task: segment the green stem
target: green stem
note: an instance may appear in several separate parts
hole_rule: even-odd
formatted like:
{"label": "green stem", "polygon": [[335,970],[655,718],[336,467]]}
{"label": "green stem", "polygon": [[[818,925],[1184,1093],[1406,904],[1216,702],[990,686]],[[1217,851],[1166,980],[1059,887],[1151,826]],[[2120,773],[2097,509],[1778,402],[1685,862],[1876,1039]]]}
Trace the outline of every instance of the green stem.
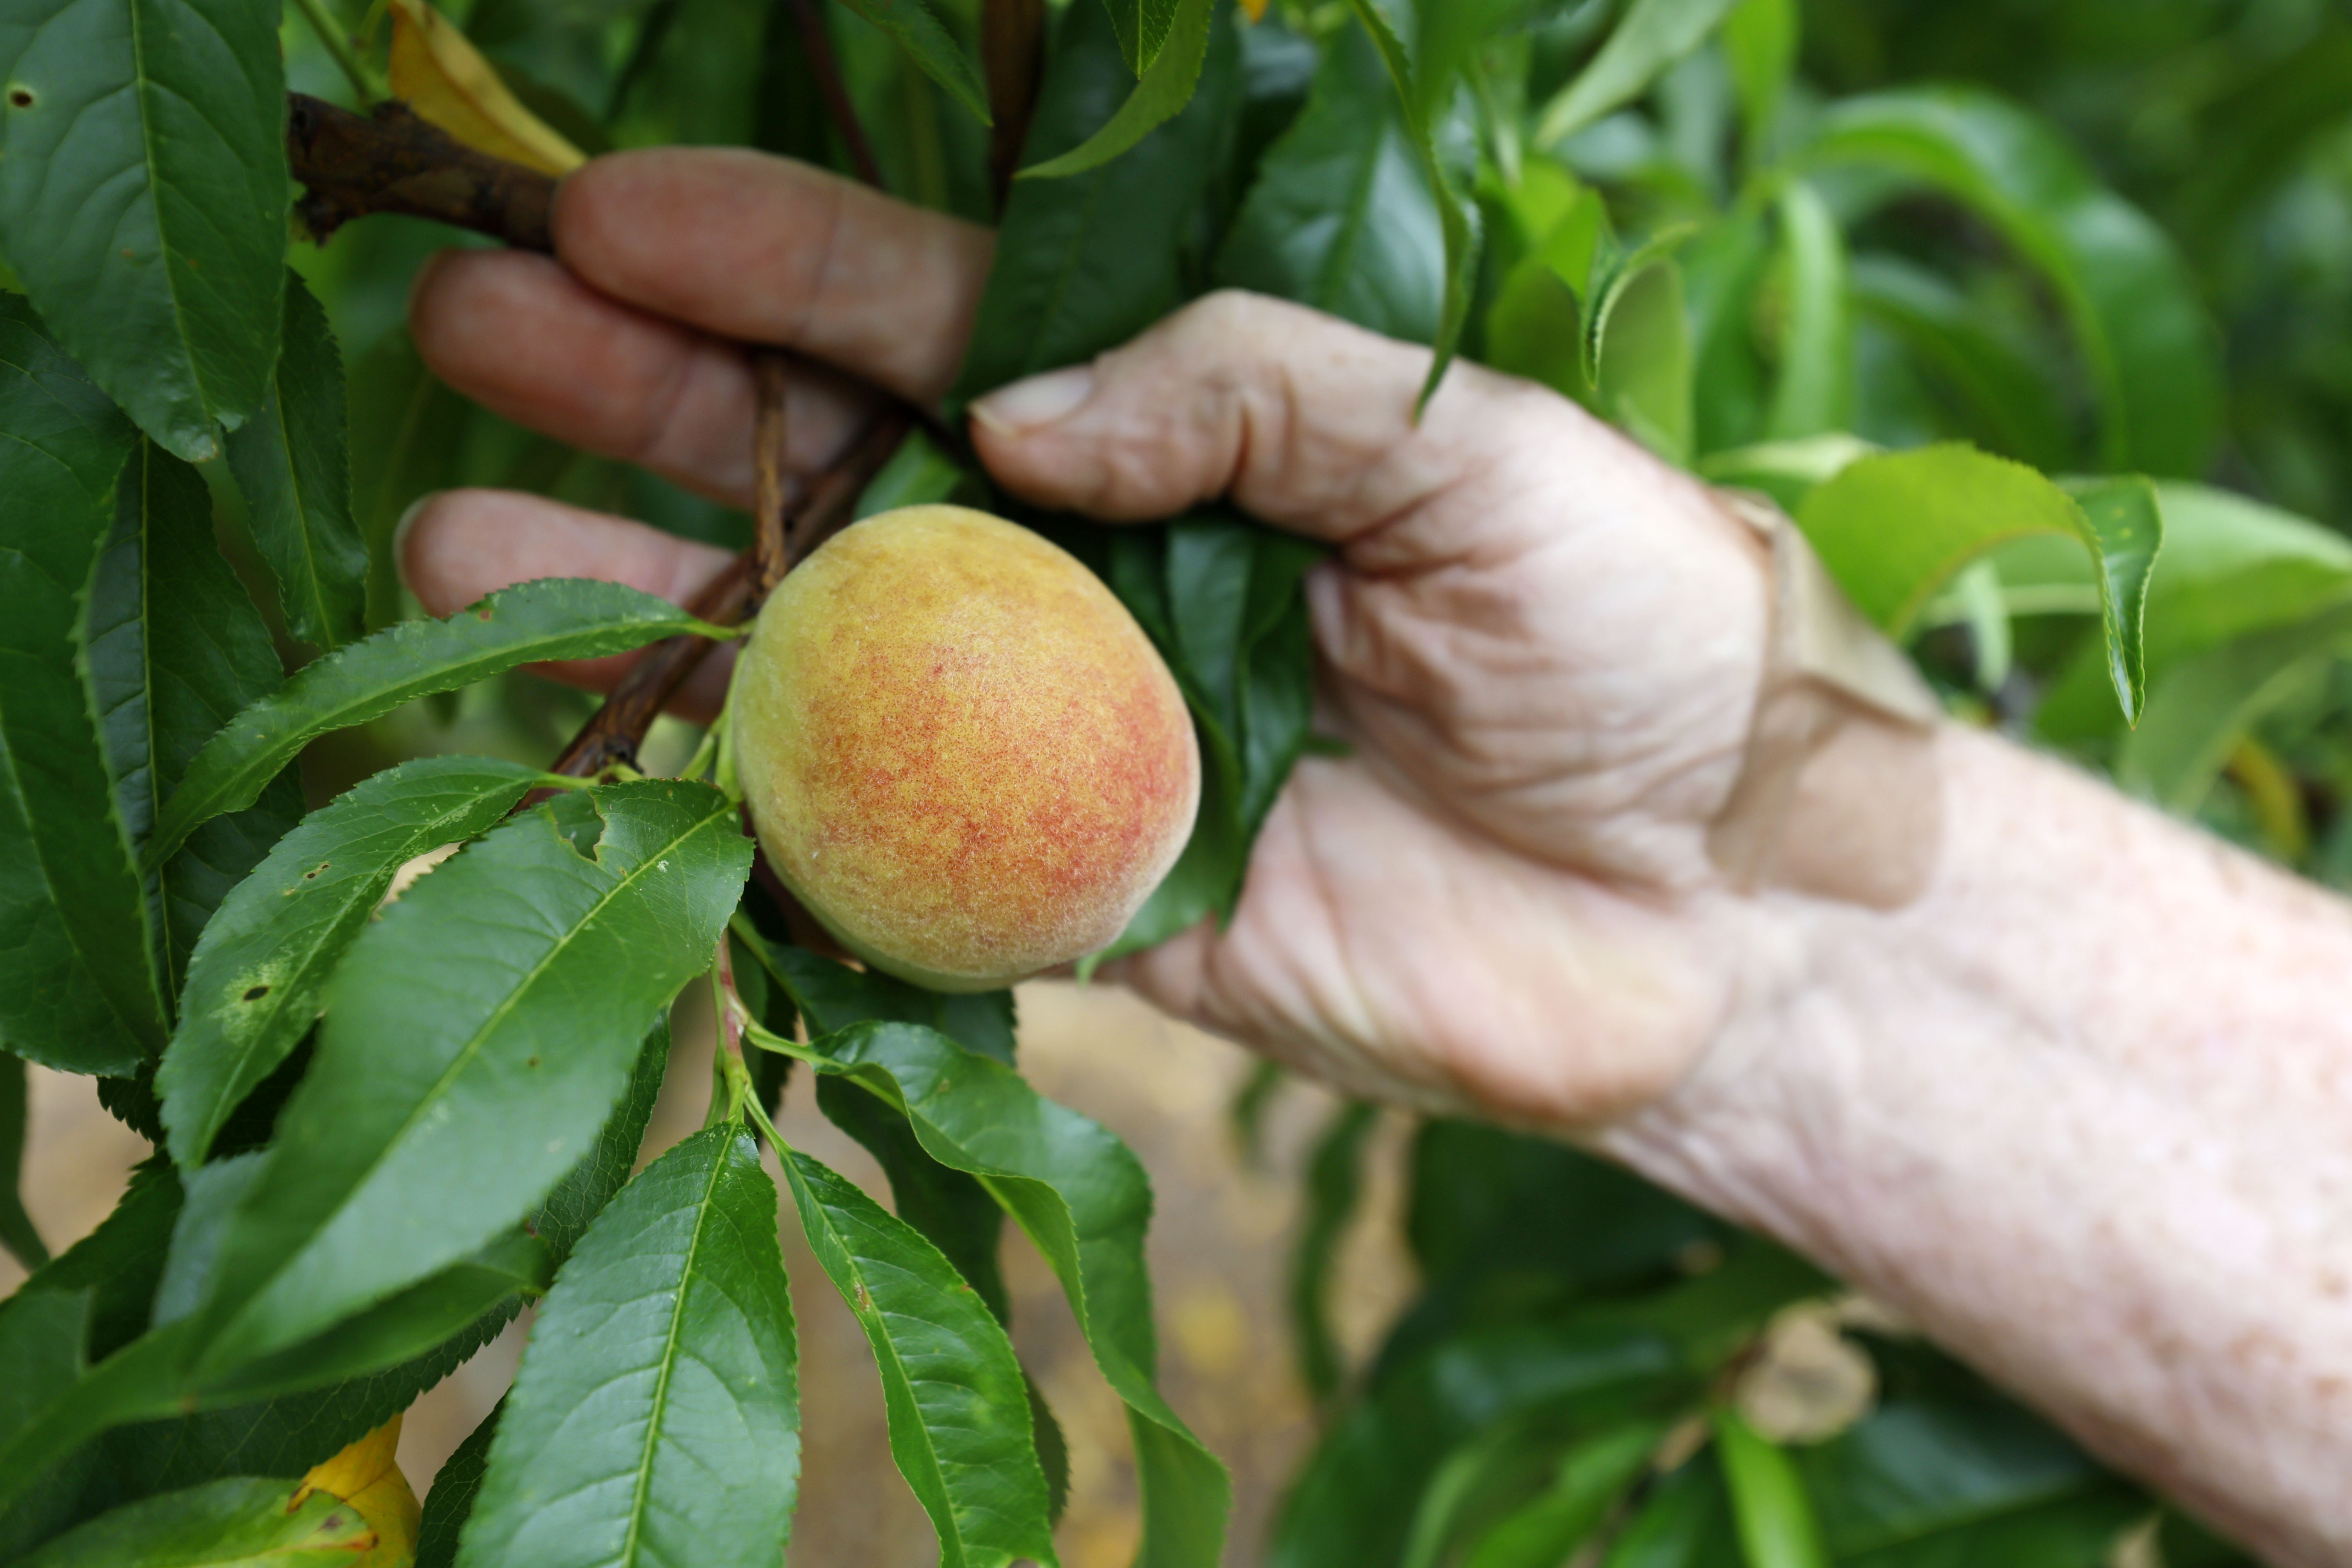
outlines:
{"label": "green stem", "polygon": [[295,0],[296,4],[352,85],[363,109],[393,97],[387,81],[358,56],[350,35],[329,7],[326,0]]}

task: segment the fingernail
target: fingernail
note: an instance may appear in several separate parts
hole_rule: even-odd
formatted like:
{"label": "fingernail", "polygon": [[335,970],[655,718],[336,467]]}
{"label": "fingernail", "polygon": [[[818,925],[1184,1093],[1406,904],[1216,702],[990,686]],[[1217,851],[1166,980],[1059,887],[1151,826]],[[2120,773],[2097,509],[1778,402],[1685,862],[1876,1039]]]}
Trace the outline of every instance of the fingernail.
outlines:
{"label": "fingernail", "polygon": [[396,573],[404,585],[407,584],[405,563],[405,542],[414,523],[442,492],[428,491],[410,503],[396,521],[391,542],[391,559]]}
{"label": "fingernail", "polygon": [[1089,399],[1097,379],[1091,365],[1076,365],[1024,379],[1002,388],[975,402],[970,409],[974,418],[991,429],[1008,434],[1021,434],[1063,418]]}

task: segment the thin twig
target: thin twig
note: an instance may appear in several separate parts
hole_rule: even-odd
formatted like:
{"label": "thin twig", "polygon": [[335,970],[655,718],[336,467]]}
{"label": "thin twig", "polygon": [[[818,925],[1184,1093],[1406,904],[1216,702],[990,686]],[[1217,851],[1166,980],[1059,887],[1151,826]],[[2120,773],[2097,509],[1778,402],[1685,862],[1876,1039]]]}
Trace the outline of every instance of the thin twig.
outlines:
{"label": "thin twig", "polygon": [[754,441],[755,499],[754,503],[756,579],[762,601],[787,571],[788,510],[792,502],[786,461],[788,436],[789,359],[782,350],[758,347],[751,353],[756,390]]}
{"label": "thin twig", "polygon": [[1043,74],[1046,14],[1044,0],[984,0],[981,28],[981,51],[986,74],[992,120],[989,170],[995,207],[1001,212],[1023,153]]}
{"label": "thin twig", "polygon": [[[635,766],[638,748],[655,720],[715,646],[710,638],[689,635],[668,638],[646,650],[549,770],[563,776],[593,777],[616,763]],[[727,567],[687,605],[690,613],[716,626],[734,626],[745,619],[753,601],[755,561],[748,550]]]}
{"label": "thin twig", "polygon": [[[637,749],[655,720],[715,646],[709,638],[683,635],[656,644],[644,653],[550,770],[564,776],[590,777],[616,763],[634,764]],[[792,568],[852,519],[856,500],[911,427],[910,415],[899,405],[879,410],[851,447],[811,484],[783,530],[783,572]],[[741,553],[687,606],[693,615],[719,626],[741,624],[758,605],[758,545]]]}
{"label": "thin twig", "polygon": [[881,189],[883,182],[873,148],[863,129],[847,89],[819,0],[791,0],[795,20],[827,113],[843,142],[856,174],[868,184]]}

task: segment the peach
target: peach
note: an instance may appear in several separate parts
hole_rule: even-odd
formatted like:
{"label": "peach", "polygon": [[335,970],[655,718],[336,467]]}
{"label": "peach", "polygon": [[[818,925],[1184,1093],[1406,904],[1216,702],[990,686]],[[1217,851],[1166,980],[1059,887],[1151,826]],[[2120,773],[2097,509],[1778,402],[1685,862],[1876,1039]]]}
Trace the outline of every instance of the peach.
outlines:
{"label": "peach", "polygon": [[1091,571],[1034,532],[973,509],[926,504],[879,514],[844,530],[785,578],[761,612],[736,673],[731,719],[738,774],[767,858],[799,899],[854,954],[887,972],[939,990],[988,990],[1096,952],[1116,938],[1179,856],[1195,818],[1202,778],[1193,729],[1180,690],[1141,628]]}

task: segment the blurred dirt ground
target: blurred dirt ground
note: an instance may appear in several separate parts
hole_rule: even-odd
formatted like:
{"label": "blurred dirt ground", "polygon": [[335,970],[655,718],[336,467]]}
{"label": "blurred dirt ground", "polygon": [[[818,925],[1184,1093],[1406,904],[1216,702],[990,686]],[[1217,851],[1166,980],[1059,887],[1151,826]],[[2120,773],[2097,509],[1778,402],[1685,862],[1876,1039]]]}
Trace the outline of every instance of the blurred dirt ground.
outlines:
{"label": "blurred dirt ground", "polygon": [[[1020,991],[1023,1068],[1041,1092],[1099,1120],[1129,1141],[1152,1176],[1157,1200],[1150,1250],[1160,1332],[1162,1385],[1174,1406],[1234,1473],[1235,1515],[1228,1563],[1254,1564],[1282,1492],[1313,1436],[1309,1405],[1294,1371],[1284,1305],[1288,1256],[1298,1216],[1298,1169],[1333,1100],[1307,1085],[1286,1084],[1266,1113],[1262,1163],[1242,1159],[1226,1112],[1251,1064],[1239,1049],[1164,1019],[1120,990],[1054,983]],[[789,1561],[793,1568],[925,1568],[938,1560],[931,1530],[891,1466],[870,1352],[856,1323],[810,1256],[784,1200],[782,1236],[801,1335],[804,1473]],[[1057,1540],[1067,1568],[1115,1568],[1129,1560],[1138,1531],[1136,1488],[1122,1407],[1095,1370],[1048,1268],[1009,1226],[1004,1262],[1015,1304],[1014,1340],[1063,1425],[1071,1452],[1071,1498]],[[89,1081],[34,1069],[25,1186],[26,1206],[53,1250],[60,1250],[102,1220],[146,1144],[100,1108]],[[1391,1118],[1366,1162],[1367,1196],[1344,1246],[1332,1306],[1343,1343],[1360,1357],[1412,1286],[1395,1226],[1403,1126]],[[524,1345],[527,1318],[417,1403],[404,1423],[399,1458],[417,1492],[504,1390]],[[698,989],[680,1008],[673,1067],[643,1155],[646,1160],[700,1125],[709,1089],[709,1015]],[[868,1156],[817,1114],[805,1074],[795,1075],[780,1131],[887,1201],[887,1188]],[[0,1293],[13,1290],[23,1273],[0,1253]]]}

